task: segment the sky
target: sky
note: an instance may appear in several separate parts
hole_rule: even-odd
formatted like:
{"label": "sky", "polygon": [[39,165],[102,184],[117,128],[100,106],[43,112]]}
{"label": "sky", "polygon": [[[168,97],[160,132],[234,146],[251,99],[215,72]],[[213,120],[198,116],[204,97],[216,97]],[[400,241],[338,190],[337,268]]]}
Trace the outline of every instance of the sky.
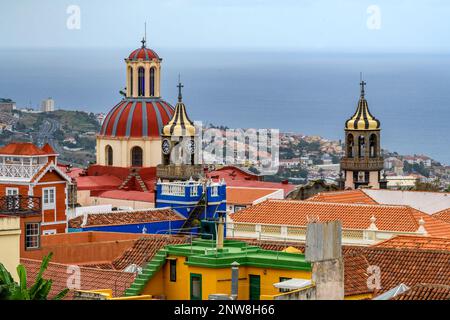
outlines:
{"label": "sky", "polygon": [[286,0],[92,0],[0,0],[0,48],[36,47],[134,47],[144,34],[144,22],[147,21],[147,37],[149,45],[154,48],[233,49],[252,49],[361,52],[431,52],[450,53],[450,24],[448,20],[450,13],[450,1],[445,0]]}

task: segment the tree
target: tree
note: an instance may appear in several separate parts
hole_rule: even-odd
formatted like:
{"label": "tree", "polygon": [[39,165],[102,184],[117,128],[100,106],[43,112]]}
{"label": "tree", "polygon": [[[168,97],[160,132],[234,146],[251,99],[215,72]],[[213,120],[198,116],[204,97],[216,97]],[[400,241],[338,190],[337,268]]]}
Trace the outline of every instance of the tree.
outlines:
{"label": "tree", "polygon": [[[10,274],[6,269],[2,263],[0,263],[0,300],[47,300],[52,286],[52,280],[46,280],[42,278],[43,274],[47,268],[53,253],[50,253],[43,258],[39,272],[34,283],[31,287],[27,288],[27,275],[25,267],[21,264],[18,265],[17,270],[19,278],[19,283],[15,282]],[[57,294],[52,300],[60,300],[65,297],[69,290],[66,288]]]}
{"label": "tree", "polygon": [[414,188],[415,191],[420,191],[439,192],[440,190],[440,188],[439,181],[437,180],[433,182],[423,182],[417,181]]}

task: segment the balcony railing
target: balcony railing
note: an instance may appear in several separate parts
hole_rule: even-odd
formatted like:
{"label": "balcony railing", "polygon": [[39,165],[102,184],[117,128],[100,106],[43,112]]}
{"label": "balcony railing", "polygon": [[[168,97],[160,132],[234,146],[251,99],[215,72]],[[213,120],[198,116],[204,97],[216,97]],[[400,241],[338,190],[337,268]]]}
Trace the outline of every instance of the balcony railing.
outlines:
{"label": "balcony railing", "polygon": [[356,171],[373,170],[382,170],[384,167],[384,160],[381,156],[376,158],[343,158],[341,161],[341,169],[346,170]]}
{"label": "balcony railing", "polygon": [[14,215],[18,215],[41,214],[41,198],[32,196],[13,195],[9,196],[0,197],[0,214],[7,215],[9,214]]}
{"label": "balcony railing", "polygon": [[0,179],[31,179],[44,165],[34,165],[14,164],[0,164]]}
{"label": "balcony railing", "polygon": [[193,179],[197,179],[203,176],[203,165],[157,165],[157,177],[163,179],[177,180],[180,179],[188,179],[192,177]]}

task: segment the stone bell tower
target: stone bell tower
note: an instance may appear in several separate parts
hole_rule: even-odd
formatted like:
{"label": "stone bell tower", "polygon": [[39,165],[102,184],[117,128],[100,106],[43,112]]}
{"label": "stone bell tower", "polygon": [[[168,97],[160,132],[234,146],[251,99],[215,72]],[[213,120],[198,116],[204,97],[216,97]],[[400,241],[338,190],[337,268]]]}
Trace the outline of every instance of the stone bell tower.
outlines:
{"label": "stone bell tower", "polygon": [[381,177],[381,173],[384,167],[384,160],[381,154],[380,139],[380,121],[375,118],[369,111],[367,100],[365,98],[365,87],[366,83],[362,80],[360,84],[360,97],[356,111],[352,117],[345,122],[345,154],[341,161],[341,171],[344,176],[341,180],[341,188],[346,189],[354,189],[368,187],[376,189],[386,189],[386,181]]}

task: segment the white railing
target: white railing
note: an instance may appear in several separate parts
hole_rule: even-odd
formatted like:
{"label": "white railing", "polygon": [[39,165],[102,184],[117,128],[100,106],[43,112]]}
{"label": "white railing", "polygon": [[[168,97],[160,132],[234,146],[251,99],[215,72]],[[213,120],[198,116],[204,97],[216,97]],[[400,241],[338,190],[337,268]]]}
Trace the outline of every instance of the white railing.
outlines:
{"label": "white railing", "polygon": [[[270,239],[276,241],[292,241],[305,242],[307,226],[286,226],[266,224],[239,223],[227,221],[227,236],[233,238],[248,238],[261,240],[266,239]],[[349,245],[368,245],[389,239],[396,235],[418,235],[418,232],[403,232],[374,230],[352,229],[342,229],[342,243]]]}
{"label": "white railing", "polygon": [[188,189],[190,196],[198,196],[199,192],[198,188],[202,185],[200,183],[184,182],[172,182],[168,183],[166,182],[164,183],[159,183],[161,186],[161,194],[163,195],[180,196],[184,196],[186,195],[185,191],[187,187]]}
{"label": "white railing", "polygon": [[12,164],[0,164],[0,178],[5,179],[12,179],[16,178],[25,179],[30,179],[44,166],[42,165],[32,165]]}

